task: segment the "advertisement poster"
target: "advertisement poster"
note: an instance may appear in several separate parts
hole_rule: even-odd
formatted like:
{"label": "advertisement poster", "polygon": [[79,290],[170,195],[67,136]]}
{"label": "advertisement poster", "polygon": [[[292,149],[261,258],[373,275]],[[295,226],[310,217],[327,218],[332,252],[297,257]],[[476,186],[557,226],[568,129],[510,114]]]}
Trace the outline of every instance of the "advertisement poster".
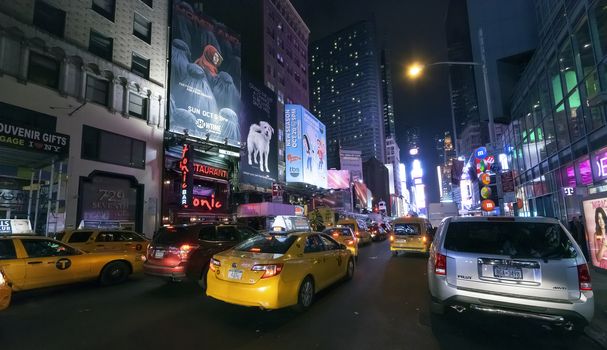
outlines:
{"label": "advertisement poster", "polygon": [[591,256],[592,265],[599,268],[607,269],[607,241],[606,237],[607,217],[607,196],[583,200],[584,223],[586,231],[586,237],[590,256]]}
{"label": "advertisement poster", "polygon": [[356,182],[354,184],[354,196],[353,198],[354,202],[354,206],[359,209],[368,209],[372,207],[372,204],[370,198],[372,196],[368,196],[368,191],[367,187],[364,183]]}
{"label": "advertisement poster", "polygon": [[287,170],[286,171],[286,178],[287,182],[296,182],[305,183],[322,188],[328,188],[327,169],[326,138],[326,130],[325,125],[316,118],[308,111],[300,105],[287,104],[285,107],[285,141]]}
{"label": "advertisement poster", "polygon": [[261,84],[255,84],[247,81],[243,87],[243,109],[240,117],[241,139],[240,174],[240,182],[269,189],[278,178],[278,154],[277,119],[276,110],[277,102],[275,93]]}
{"label": "advertisement poster", "polygon": [[350,170],[328,170],[328,189],[350,189]]}
{"label": "advertisement poster", "polygon": [[239,121],[240,106],[241,46],[239,36],[220,23],[200,12],[188,1],[173,0],[171,40],[169,129],[173,132],[206,139],[216,142],[239,146],[241,139]]}

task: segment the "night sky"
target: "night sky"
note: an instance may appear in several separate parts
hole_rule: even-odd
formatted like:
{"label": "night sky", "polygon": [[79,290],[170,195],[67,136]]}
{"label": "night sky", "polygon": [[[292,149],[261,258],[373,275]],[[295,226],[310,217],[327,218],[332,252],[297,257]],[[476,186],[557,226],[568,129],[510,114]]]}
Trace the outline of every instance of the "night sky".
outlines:
{"label": "night sky", "polygon": [[439,197],[436,172],[437,158],[433,140],[435,135],[451,129],[451,114],[449,102],[447,67],[442,66],[434,67],[426,72],[425,76],[417,81],[409,81],[404,74],[405,67],[412,61],[433,62],[445,60],[447,55],[444,25],[448,1],[442,0],[408,1],[395,0],[290,0],[311,30],[310,36],[311,42],[341,29],[357,21],[374,18],[376,22],[379,46],[389,49],[391,63],[397,134],[398,143],[401,148],[401,160],[408,154],[405,148],[405,131],[407,126],[420,126],[422,141],[421,155],[425,173],[423,182],[426,183],[428,202],[437,202]]}

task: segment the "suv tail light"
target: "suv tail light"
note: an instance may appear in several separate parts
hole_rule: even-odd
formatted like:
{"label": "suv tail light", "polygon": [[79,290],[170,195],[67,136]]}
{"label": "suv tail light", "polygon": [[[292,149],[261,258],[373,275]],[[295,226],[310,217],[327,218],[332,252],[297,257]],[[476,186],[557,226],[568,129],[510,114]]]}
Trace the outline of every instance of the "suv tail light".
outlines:
{"label": "suv tail light", "polygon": [[178,247],[171,247],[169,248],[169,252],[173,254],[178,255],[181,260],[181,261],[185,261],[188,259],[190,252],[199,247],[195,245],[184,244]]}
{"label": "suv tail light", "polygon": [[434,268],[435,274],[440,275],[446,275],[447,266],[446,261],[446,256],[436,252],[435,257],[435,261]]}
{"label": "suv tail light", "polygon": [[582,264],[577,266],[579,285],[580,292],[581,291],[592,291],[592,287],[591,278],[587,264]]}
{"label": "suv tail light", "polygon": [[209,265],[209,269],[212,271],[214,271],[219,267],[221,266],[221,262],[218,260],[214,258],[211,258],[210,261]]}
{"label": "suv tail light", "polygon": [[278,275],[282,271],[283,265],[284,264],[265,264],[261,265],[255,265],[250,269],[253,271],[264,271],[264,273],[261,278],[263,279],[266,278],[272,277]]}

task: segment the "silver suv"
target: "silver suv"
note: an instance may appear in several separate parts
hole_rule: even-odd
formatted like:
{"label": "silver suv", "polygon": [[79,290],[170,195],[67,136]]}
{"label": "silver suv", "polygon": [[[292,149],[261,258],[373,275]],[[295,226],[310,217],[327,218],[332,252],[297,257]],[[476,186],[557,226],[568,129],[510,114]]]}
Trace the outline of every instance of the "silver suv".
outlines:
{"label": "silver suv", "polygon": [[558,326],[569,331],[581,332],[592,319],[594,312],[594,299],[588,266],[581,250],[564,227],[556,219],[511,217],[453,217],[442,220],[431,247],[428,265],[428,279],[431,296],[431,312],[442,315],[446,308],[453,309],[460,313],[470,311],[532,319]]}

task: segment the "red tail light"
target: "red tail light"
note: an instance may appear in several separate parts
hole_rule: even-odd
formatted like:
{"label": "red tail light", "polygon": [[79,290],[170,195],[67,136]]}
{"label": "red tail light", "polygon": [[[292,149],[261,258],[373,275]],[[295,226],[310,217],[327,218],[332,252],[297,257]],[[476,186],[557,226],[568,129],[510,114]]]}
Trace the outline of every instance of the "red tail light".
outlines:
{"label": "red tail light", "polygon": [[210,260],[209,268],[211,271],[215,271],[217,268],[221,266],[221,262],[219,260],[212,258]]}
{"label": "red tail light", "polygon": [[253,271],[264,271],[264,273],[261,278],[263,279],[279,275],[283,268],[283,264],[264,264],[262,265],[255,265],[250,269]]}
{"label": "red tail light", "polygon": [[354,240],[348,240],[347,243],[349,245],[354,245]]}
{"label": "red tail light", "polygon": [[591,278],[587,264],[582,264],[577,266],[579,285],[580,292],[581,291],[592,291],[592,287]]}
{"label": "red tail light", "polygon": [[197,248],[198,246],[191,245],[187,244],[183,244],[178,248],[172,248],[174,247],[169,248],[169,252],[170,252],[179,256],[179,258],[183,261],[187,260],[191,251]]}
{"label": "red tail light", "polygon": [[332,234],[333,237],[338,238],[339,237],[339,233],[336,232]]}
{"label": "red tail light", "polygon": [[446,275],[447,266],[446,261],[446,256],[439,253],[436,253],[435,258],[435,264],[434,271],[435,269],[435,274],[440,275]]}

